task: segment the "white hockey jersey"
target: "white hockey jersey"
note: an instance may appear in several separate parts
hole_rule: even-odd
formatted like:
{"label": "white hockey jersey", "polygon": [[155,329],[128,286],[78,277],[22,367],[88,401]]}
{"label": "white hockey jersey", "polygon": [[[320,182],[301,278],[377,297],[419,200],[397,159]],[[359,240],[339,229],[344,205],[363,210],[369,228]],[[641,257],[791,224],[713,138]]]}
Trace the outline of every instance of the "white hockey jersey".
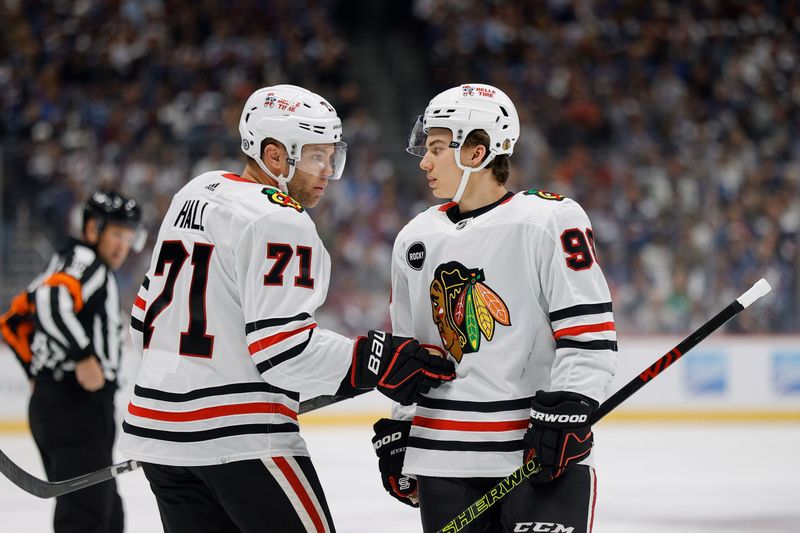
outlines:
{"label": "white hockey jersey", "polygon": [[537,390],[578,392],[601,402],[616,368],[616,338],[609,289],[596,259],[590,221],[578,203],[562,196],[535,190],[506,196],[494,204],[459,217],[454,202],[430,208],[412,220],[398,235],[393,249],[391,317],[394,335],[415,336],[420,342],[442,345],[457,362],[457,379],[430,391],[425,400],[410,408],[394,405],[393,418],[413,420],[404,465],[404,474],[456,477],[505,477],[522,464],[523,436],[528,423],[531,400]]}
{"label": "white hockey jersey", "polygon": [[267,456],[308,455],[297,421],[299,393],[311,395],[334,394],[350,365],[354,341],[316,325],[314,313],[327,297],[331,260],[309,216],[295,200],[277,190],[222,171],[213,171],[194,178],[175,195],[162,223],[149,270],[133,306],[131,332],[135,343],[144,350],[142,363],[123,426],[120,447],[125,457],[167,465],[210,465]]}

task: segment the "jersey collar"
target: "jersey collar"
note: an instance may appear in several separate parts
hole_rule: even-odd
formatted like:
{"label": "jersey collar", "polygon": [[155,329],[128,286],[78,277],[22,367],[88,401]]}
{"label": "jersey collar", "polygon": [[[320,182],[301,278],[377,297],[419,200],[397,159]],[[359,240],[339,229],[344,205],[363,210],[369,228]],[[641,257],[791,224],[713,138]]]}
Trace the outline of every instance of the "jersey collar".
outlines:
{"label": "jersey collar", "polygon": [[512,198],[514,194],[512,191],[508,191],[505,195],[495,202],[474,210],[462,213],[460,212],[458,204],[454,204],[450,207],[446,209],[445,213],[451,222],[456,223],[462,220],[479,216],[488,212],[500,205],[505,203]]}

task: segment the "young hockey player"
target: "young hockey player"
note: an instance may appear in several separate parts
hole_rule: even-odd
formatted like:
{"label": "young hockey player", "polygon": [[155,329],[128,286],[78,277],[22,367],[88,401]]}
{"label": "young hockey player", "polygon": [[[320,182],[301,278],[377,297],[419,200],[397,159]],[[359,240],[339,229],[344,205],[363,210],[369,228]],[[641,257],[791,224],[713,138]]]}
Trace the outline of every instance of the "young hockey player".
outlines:
{"label": "young hockey player", "polygon": [[[0,320],[0,332],[19,358],[32,382],[33,390],[29,406],[30,427],[49,481],[61,481],[111,465],[116,430],[114,400],[123,338],[119,294],[114,272],[122,266],[133,246],[139,250],[144,243],[144,234],[140,227],[141,212],[135,202],[114,192],[98,191],[91,196],[85,205],[81,240],[73,239],[53,257],[45,271],[32,282],[26,290],[15,298],[9,311]],[[57,498],[54,516],[54,532],[59,533],[121,533],[123,529],[123,506],[113,480]]]}
{"label": "young hockey player", "polygon": [[462,531],[484,532],[517,531],[567,531],[589,533],[592,524],[595,484],[591,453],[593,435],[586,421],[603,397],[616,365],[616,339],[609,290],[597,260],[590,221],[577,203],[563,196],[535,189],[515,194],[506,190],[509,160],[521,129],[513,102],[500,89],[484,84],[464,84],[435,96],[410,133],[408,152],[423,158],[420,163],[434,197],[453,200],[420,213],[397,236],[393,250],[391,319],[394,333],[443,346],[457,363],[457,379],[431,392],[414,407],[395,406],[392,418],[376,422],[374,442],[385,489],[399,501],[420,507],[424,532],[437,531],[535,453],[543,469],[483,514]]}
{"label": "young hockey player", "polygon": [[218,170],[198,175],[176,194],[163,220],[149,269],[132,312],[133,341],[143,350],[143,361],[123,427],[121,449],[127,457],[140,460],[157,500],[165,532],[333,532],[334,528],[326,500],[299,430],[297,414],[300,395],[354,394],[357,389],[375,388],[404,405],[419,400],[426,391],[453,377],[453,364],[413,340],[374,330],[354,341],[318,326],[313,315],[327,296],[331,261],[305,208],[315,207],[330,181],[341,178],[347,146],[341,141],[341,123],[333,107],[323,97],[296,86],[280,85],[256,90],[245,103],[240,122],[241,148],[249,160],[241,175]]}

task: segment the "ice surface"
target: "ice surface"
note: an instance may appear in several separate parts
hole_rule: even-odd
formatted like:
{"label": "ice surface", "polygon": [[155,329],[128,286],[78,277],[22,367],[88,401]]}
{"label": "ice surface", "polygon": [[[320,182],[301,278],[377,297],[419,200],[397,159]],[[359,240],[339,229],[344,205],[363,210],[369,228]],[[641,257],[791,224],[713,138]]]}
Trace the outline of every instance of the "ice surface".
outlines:
{"label": "ice surface", "polygon": [[[598,478],[598,499],[594,533],[800,533],[800,427],[796,424],[632,424],[605,422],[596,427]],[[370,444],[371,430],[366,426],[310,426],[303,429],[340,533],[411,533],[420,531],[416,510],[403,506],[384,493],[377,473],[376,460]],[[34,498],[0,477],[0,532],[41,533],[50,531],[53,501]],[[141,471],[122,475],[119,480],[126,510],[127,533],[152,533],[161,531],[156,505]],[[33,474],[42,476],[42,469],[33,442],[27,434],[0,434],[0,449]]]}

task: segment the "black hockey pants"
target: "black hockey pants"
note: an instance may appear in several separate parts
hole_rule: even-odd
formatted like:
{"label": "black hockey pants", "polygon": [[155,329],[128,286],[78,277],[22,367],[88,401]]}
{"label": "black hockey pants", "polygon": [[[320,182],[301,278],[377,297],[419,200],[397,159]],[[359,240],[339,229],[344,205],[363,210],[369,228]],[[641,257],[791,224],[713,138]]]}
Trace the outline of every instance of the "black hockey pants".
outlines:
{"label": "black hockey pants", "polygon": [[[578,465],[569,468],[562,476],[551,482],[536,484],[526,481],[495,503],[460,531],[466,533],[554,532],[591,533],[596,485],[594,470],[588,466]],[[423,529],[425,533],[434,533],[455,518],[470,505],[489,491],[499,482],[502,478],[447,478],[418,476],[418,487]],[[463,525],[469,517],[462,517]]]}
{"label": "black hockey pants", "polygon": [[184,467],[143,463],[143,470],[156,497],[165,533],[335,533],[329,509],[320,483],[310,458],[301,456],[287,456],[237,461],[217,465]]}

